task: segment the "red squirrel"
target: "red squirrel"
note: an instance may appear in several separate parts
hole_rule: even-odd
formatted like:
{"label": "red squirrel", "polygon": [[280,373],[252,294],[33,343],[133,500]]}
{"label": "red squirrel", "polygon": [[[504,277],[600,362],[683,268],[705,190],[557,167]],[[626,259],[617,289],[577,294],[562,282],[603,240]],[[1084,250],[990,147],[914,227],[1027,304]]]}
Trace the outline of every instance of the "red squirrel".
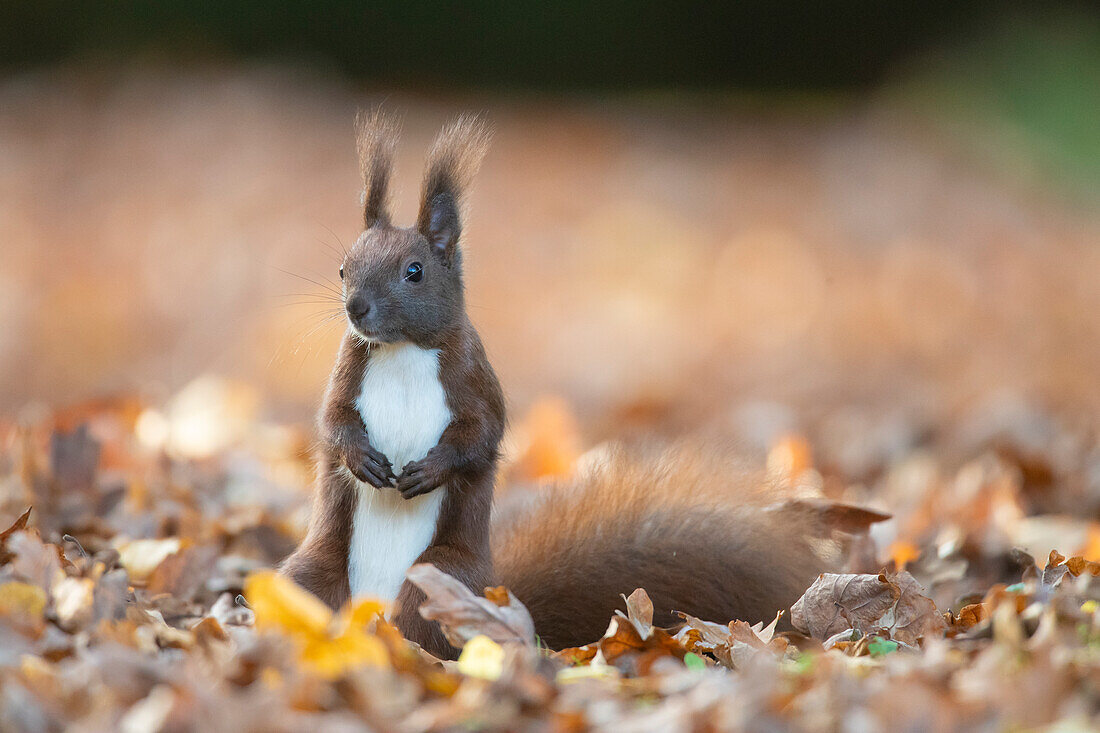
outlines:
{"label": "red squirrel", "polygon": [[395,600],[393,622],[406,637],[440,658],[456,657],[437,624],[420,617],[421,591],[404,578],[409,566],[430,562],[479,594],[488,586],[505,584],[528,606],[542,641],[557,649],[598,639],[623,594],[643,586],[653,599],[658,623],[672,624],[674,609],[712,620],[762,620],[789,606],[825,566],[817,537],[826,535],[814,513],[770,507],[765,482],[734,481],[728,468],[670,456],[616,459],[572,484],[545,490],[532,501],[507,504],[492,523],[494,481],[505,420],[504,395],[464,304],[461,240],[464,196],[488,146],[488,131],[473,117],[461,117],[442,131],[428,153],[416,225],[405,229],[393,226],[386,205],[397,135],[396,124],[378,111],[358,118],[358,146],[364,185],[364,228],[340,269],[348,325],[319,415],[320,448],[313,510],[306,538],[282,566],[282,572],[334,608],[359,595]]}

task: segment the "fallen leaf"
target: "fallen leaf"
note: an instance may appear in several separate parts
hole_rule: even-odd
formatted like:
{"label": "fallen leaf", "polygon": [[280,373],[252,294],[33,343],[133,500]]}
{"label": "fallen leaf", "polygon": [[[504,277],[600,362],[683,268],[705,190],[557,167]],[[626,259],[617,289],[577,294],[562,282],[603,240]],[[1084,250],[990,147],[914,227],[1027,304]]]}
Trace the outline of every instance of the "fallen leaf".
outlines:
{"label": "fallen leaf", "polygon": [[566,668],[558,671],[555,679],[560,684],[569,684],[593,679],[616,680],[620,678],[620,672],[616,667],[601,663]]}
{"label": "fallen leaf", "polygon": [[956,616],[952,616],[951,625],[956,629],[962,631],[967,631],[990,617],[989,607],[983,603],[974,603],[963,607]]}
{"label": "fallen leaf", "polygon": [[676,635],[677,640],[693,652],[712,654],[723,666],[735,669],[742,667],[759,651],[766,650],[779,655],[783,654],[790,644],[786,639],[775,635],[778,623],[783,614],[779,612],[767,627],[761,622],[752,625],[740,620],[731,621],[727,626],[705,621],[683,613],[679,614],[685,621],[685,627]]}
{"label": "fallen leaf", "polygon": [[255,625],[258,630],[279,633],[290,637],[297,647],[299,662],[323,678],[336,679],[353,669],[363,666],[386,666],[389,662],[389,655],[382,640],[366,630],[366,625],[384,609],[382,603],[369,599],[360,600],[347,607],[336,618],[324,603],[285,577],[272,571],[263,571],[252,574],[246,581],[245,594],[255,614]]}
{"label": "fallen leaf", "polygon": [[484,596],[498,606],[503,607],[507,607],[510,602],[510,595],[507,589],[503,586],[497,586],[484,589]]}
{"label": "fallen leaf", "polygon": [[36,529],[15,532],[9,539],[7,545],[13,556],[9,563],[9,567],[15,575],[48,591],[55,579],[61,576],[61,554],[58,546],[42,542]]}
{"label": "fallen leaf", "polygon": [[155,686],[151,691],[148,696],[134,704],[119,721],[119,730],[123,733],[142,733],[161,730],[167,721],[174,705],[176,697],[172,687],[166,684]]}
{"label": "fallen leaf", "polygon": [[211,607],[208,615],[223,626],[252,626],[255,620],[254,612],[250,609],[238,604],[232,593],[222,593]]}
{"label": "fallen leaf", "polygon": [[42,623],[42,615],[47,603],[47,597],[45,591],[37,585],[16,581],[0,584],[0,616],[15,617],[19,622],[33,626],[37,626]]}
{"label": "fallen leaf", "polygon": [[599,659],[601,663],[621,664],[625,668],[644,674],[655,661],[662,657],[673,657],[681,660],[688,651],[680,638],[671,635],[664,629],[652,625],[653,605],[644,589],[636,589],[630,596],[625,598],[627,613],[617,610],[603,636],[597,642],[581,647],[562,649],[556,656],[573,664]]}
{"label": "fallen leaf", "polygon": [[183,548],[167,556],[157,564],[148,576],[146,587],[150,594],[167,593],[182,599],[190,599],[201,587],[212,571],[218,555],[218,548],[211,546],[194,546]]}
{"label": "fallen leaf", "polygon": [[119,564],[127,570],[132,581],[140,583],[146,582],[159,565],[170,556],[180,551],[181,547],[181,540],[175,537],[160,539],[140,539],[127,541],[115,544],[119,554]]}
{"label": "fallen leaf", "polygon": [[509,592],[508,606],[501,606],[486,598],[476,596],[459,581],[429,564],[416,564],[407,571],[407,578],[424,592],[426,597],[419,610],[424,618],[439,622],[448,641],[459,649],[476,636],[483,635],[500,644],[512,643],[533,646],[535,635],[533,622],[526,608]]}
{"label": "fallen leaf", "polygon": [[246,581],[244,594],[255,615],[256,628],[262,630],[274,630],[293,635],[324,635],[333,617],[330,608],[312,594],[298,586],[284,576],[272,571],[262,571],[250,575]]}
{"label": "fallen leaf", "polygon": [[625,598],[627,610],[627,616],[643,640],[651,635],[653,628],[652,622],[654,611],[653,603],[646,592],[638,587],[630,596]]}
{"label": "fallen leaf", "polygon": [[91,578],[69,577],[62,577],[58,582],[54,583],[51,592],[54,608],[57,615],[59,624],[66,630],[73,631],[83,626],[92,618],[95,584]]}
{"label": "fallen leaf", "polygon": [[923,589],[908,572],[891,575],[822,574],[792,607],[792,624],[799,630],[815,638],[823,640],[847,628],[855,628],[865,634],[876,633],[913,646],[926,634],[936,634],[943,631],[945,623],[932,601],[923,594]]}
{"label": "fallen leaf", "polygon": [[2,532],[0,532],[0,567],[11,560],[12,554],[6,550],[6,545],[8,540],[11,535],[26,528],[32,509],[30,507],[18,517],[12,525]]}
{"label": "fallen leaf", "polygon": [[498,680],[502,674],[505,655],[504,648],[485,635],[478,635],[469,640],[463,648],[457,661],[457,667],[460,672],[466,675],[489,680]]}

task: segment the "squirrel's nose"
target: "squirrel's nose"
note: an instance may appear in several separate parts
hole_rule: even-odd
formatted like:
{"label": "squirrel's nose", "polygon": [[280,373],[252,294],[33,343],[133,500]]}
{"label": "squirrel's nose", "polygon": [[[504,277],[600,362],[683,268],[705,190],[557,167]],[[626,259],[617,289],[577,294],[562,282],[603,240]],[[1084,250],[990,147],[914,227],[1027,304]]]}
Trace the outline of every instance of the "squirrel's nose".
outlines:
{"label": "squirrel's nose", "polygon": [[349,314],[352,318],[359,319],[363,318],[370,312],[371,306],[369,298],[364,293],[356,293],[346,302],[346,308]]}

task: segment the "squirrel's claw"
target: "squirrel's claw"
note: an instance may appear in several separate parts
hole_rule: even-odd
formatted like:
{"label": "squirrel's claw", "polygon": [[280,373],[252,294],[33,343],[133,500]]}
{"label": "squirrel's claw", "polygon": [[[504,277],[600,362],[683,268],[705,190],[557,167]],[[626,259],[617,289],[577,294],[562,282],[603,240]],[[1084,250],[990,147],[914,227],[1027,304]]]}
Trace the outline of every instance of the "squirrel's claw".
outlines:
{"label": "squirrel's claw", "polygon": [[428,493],[444,483],[442,474],[429,463],[429,458],[419,461],[411,462],[404,467],[401,474],[396,480],[395,486],[405,499],[410,499],[420,495]]}
{"label": "squirrel's claw", "polygon": [[345,463],[354,476],[359,480],[378,488],[393,487],[395,479],[390,462],[385,456],[370,445],[367,436],[364,434],[359,442],[345,459]]}

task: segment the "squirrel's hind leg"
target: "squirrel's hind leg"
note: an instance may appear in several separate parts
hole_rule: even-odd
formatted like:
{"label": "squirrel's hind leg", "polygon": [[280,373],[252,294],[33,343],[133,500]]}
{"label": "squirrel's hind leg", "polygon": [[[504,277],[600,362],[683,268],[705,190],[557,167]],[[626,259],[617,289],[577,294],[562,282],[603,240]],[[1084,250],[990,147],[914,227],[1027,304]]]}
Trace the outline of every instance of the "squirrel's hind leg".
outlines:
{"label": "squirrel's hind leg", "polygon": [[322,600],[332,609],[337,610],[345,604],[351,595],[346,564],[337,562],[332,556],[314,551],[304,543],[300,548],[287,558],[279,568],[279,572]]}
{"label": "squirrel's hind leg", "polygon": [[307,535],[298,548],[280,565],[280,572],[319,598],[335,610],[343,606],[350,597],[348,558],[352,519],[357,500],[355,492],[346,478],[340,475],[337,463],[330,458],[319,480]]}
{"label": "squirrel's hind leg", "polygon": [[[456,659],[459,651],[449,643],[443,634],[438,623],[422,617],[419,610],[426,595],[417,587],[407,580],[402,585],[395,604],[394,623],[404,636],[438,658],[451,660]],[[480,595],[490,583],[491,571],[488,563],[479,559],[472,553],[451,546],[441,545],[431,545],[417,558],[417,564],[428,563],[459,580],[473,592]]]}

